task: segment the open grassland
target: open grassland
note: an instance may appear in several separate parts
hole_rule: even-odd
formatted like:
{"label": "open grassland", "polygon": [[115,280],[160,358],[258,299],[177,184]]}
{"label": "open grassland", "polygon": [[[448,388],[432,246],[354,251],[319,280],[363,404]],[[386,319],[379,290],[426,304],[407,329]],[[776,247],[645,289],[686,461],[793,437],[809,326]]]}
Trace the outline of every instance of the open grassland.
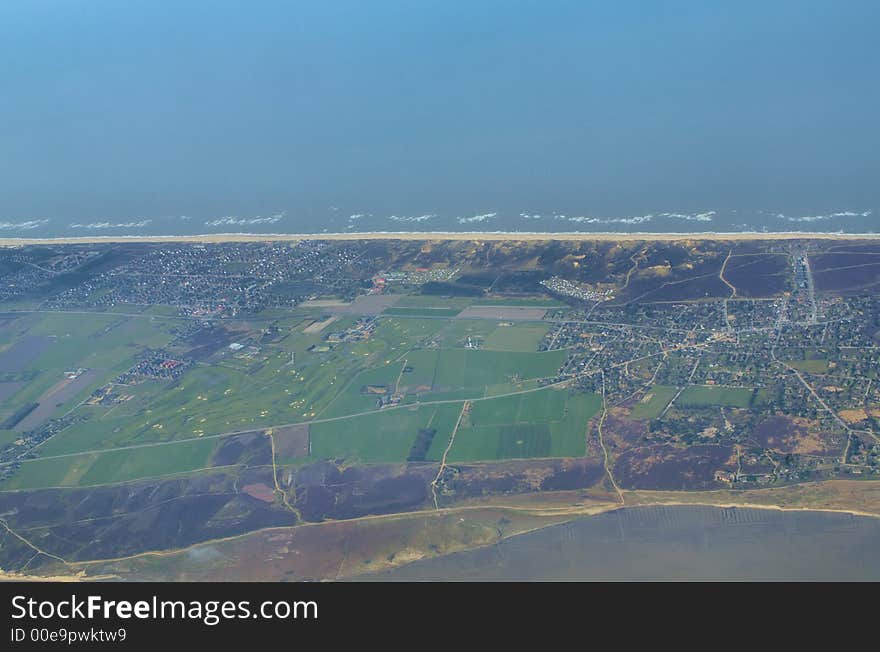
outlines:
{"label": "open grassland", "polygon": [[134,398],[110,409],[84,405],[77,414],[87,419],[75,424],[43,446],[43,455],[54,455],[163,441],[178,440],[312,420],[320,414],[325,417],[353,414],[376,409],[376,396],[362,393],[362,386],[374,384],[393,384],[401,370],[401,364],[392,360],[442,324],[416,320],[388,320],[377,327],[375,336],[366,342],[357,342],[326,353],[310,352],[309,348],[321,343],[322,336],[302,333],[298,321],[280,344],[263,347],[258,355],[250,359],[236,360],[227,351],[190,370],[174,383],[149,381],[120,389]]}
{"label": "open grassland", "polygon": [[823,374],[828,372],[829,368],[829,360],[825,359],[808,359],[806,360],[800,360],[788,361],[786,364],[800,371],[813,374]]}
{"label": "open grassland", "polygon": [[448,416],[460,410],[459,404],[446,404],[435,406],[424,406],[398,409],[314,424],[311,429],[312,456],[319,459],[330,458],[342,458],[351,462],[373,463],[384,462],[401,462],[405,461],[420,429],[437,428],[435,439],[448,440],[455,422]]}
{"label": "open grassland", "polygon": [[453,317],[459,314],[460,310],[453,308],[410,307],[392,307],[385,310],[383,314],[387,316],[395,316],[408,317],[417,316],[433,318],[444,318]]}
{"label": "open grassland", "polygon": [[494,320],[453,320],[446,323],[438,335],[440,340],[445,348],[465,347],[470,338],[470,343],[483,341],[493,333],[498,327],[498,322]]}
{"label": "open grassland", "polygon": [[[30,403],[39,403],[33,418],[26,422],[28,428],[36,427],[50,418],[60,416],[72,410],[96,389],[130,367],[144,349],[162,347],[172,340],[179,323],[159,317],[149,318],[103,315],[45,313],[23,317],[17,338],[12,336],[2,352],[2,372],[19,374],[24,382],[0,400],[0,417],[5,418],[21,406]],[[90,370],[78,379],[69,381],[64,379],[64,371],[80,369]]]}
{"label": "open grassland", "polygon": [[297,369],[290,362],[290,356],[282,352],[274,352],[248,370],[233,369],[221,364],[193,368],[175,382],[154,386],[115,409],[105,410],[88,406],[81,407],[80,412],[91,417],[87,421],[73,426],[46,445],[46,453],[56,454],[116,446],[185,439],[307,420],[313,417],[315,412],[332,399],[339,369],[331,365],[305,365]]}
{"label": "open grassland", "polygon": [[87,486],[128,481],[194,471],[208,467],[210,458],[216,446],[216,440],[195,440],[176,443],[172,445],[118,450],[56,458],[28,460],[22,465],[22,471],[3,485],[3,489],[27,489],[45,487],[60,487]]}
{"label": "open grassland", "polygon": [[548,325],[516,324],[506,324],[497,326],[486,338],[484,344],[484,349],[526,352],[532,352],[537,351],[539,345],[549,330]]}
{"label": "open grassland", "polygon": [[470,421],[472,425],[481,426],[501,425],[512,423],[536,423],[559,420],[563,417],[568,396],[566,391],[548,389],[540,391],[488,400],[475,403],[470,413]]}
{"label": "open grassland", "polygon": [[[53,314],[28,316],[27,342],[16,350],[18,339],[8,336],[0,353],[31,376],[0,403],[0,416],[53,394],[65,369],[82,367],[92,370],[81,388],[65,393],[54,414],[68,414],[70,422],[34,450],[39,457],[26,463],[3,488],[93,485],[189,472],[218,464],[212,457],[229,435],[297,423],[311,424],[305,443],[312,459],[336,458],[365,463],[406,461],[421,435],[425,461],[439,460],[446,449],[465,400],[477,400],[473,423],[466,428],[458,456],[465,459],[583,455],[586,422],[596,409],[553,389],[492,400],[483,409],[480,398],[536,390],[540,379],[554,376],[567,356],[565,351],[537,352],[548,327],[543,324],[386,315],[379,318],[368,338],[328,344],[327,332],[342,333],[356,325],[357,317],[345,314],[317,333],[306,328],[314,320],[294,313],[274,320],[277,331],[270,341],[238,354],[224,345],[197,357],[192,367],[174,380],[142,377],[122,386],[112,381],[135,364],[146,349],[169,347],[167,356],[183,359],[204,344],[178,338],[181,322],[155,312],[150,316]],[[471,300],[412,296],[403,309],[453,311]],[[257,342],[265,321],[234,323],[231,338]],[[94,406],[83,402],[94,390],[108,386],[125,399]],[[468,336],[483,348],[464,348]],[[16,432],[10,430],[3,438],[13,440]]]}
{"label": "open grassland", "polygon": [[755,390],[740,387],[706,386],[700,386],[690,386],[686,388],[679,398],[677,404],[682,407],[728,407],[749,408]]}
{"label": "open grassland", "polygon": [[634,419],[653,419],[659,417],[662,412],[673,398],[677,392],[677,388],[672,386],[656,385],[651,388],[636,404],[633,408],[630,416]]}
{"label": "open grassland", "polygon": [[585,455],[587,423],[601,409],[601,398],[593,394],[570,394],[567,390],[547,389],[520,395],[474,402],[467,422],[458,429],[449,457],[450,461],[458,462],[537,457],[571,457]]}
{"label": "open grassland", "polygon": [[441,351],[437,349],[417,349],[406,353],[403,361],[408,369],[401,377],[400,390],[404,392],[422,392],[429,391],[433,385],[437,366]]}
{"label": "open grassland", "polygon": [[540,352],[530,353],[482,350],[452,349],[443,351],[438,362],[435,385],[439,389],[482,389],[489,385],[553,376],[565,360],[567,352],[563,351]]}

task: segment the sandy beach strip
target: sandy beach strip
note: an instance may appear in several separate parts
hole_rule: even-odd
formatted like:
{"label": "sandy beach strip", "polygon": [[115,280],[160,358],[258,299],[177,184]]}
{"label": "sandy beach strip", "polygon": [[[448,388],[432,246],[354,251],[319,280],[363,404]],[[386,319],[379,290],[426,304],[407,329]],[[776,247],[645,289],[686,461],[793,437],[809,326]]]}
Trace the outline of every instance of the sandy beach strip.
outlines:
{"label": "sandy beach strip", "polygon": [[55,238],[0,238],[0,246],[9,247],[37,245],[120,243],[205,243],[262,242],[296,242],[308,240],[321,241],[394,240],[423,241],[518,241],[529,242],[552,241],[695,241],[704,240],[727,241],[832,240],[845,241],[880,240],[880,234],[784,232],[765,233],[761,232],[722,233],[716,232],[668,233],[634,232],[630,233],[600,232],[593,233],[585,232],[365,232],[359,233],[260,234],[235,233],[188,235],[59,237]]}

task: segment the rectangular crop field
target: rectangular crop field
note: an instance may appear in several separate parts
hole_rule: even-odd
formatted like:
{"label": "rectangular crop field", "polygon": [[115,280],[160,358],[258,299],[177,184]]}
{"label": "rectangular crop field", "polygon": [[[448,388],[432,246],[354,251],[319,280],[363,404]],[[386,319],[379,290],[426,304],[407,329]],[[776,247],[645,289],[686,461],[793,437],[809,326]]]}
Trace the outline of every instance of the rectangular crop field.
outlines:
{"label": "rectangular crop field", "polygon": [[633,408],[630,416],[634,419],[653,419],[659,417],[662,412],[673,398],[678,390],[675,386],[657,385],[650,389],[639,401]]}
{"label": "rectangular crop field", "polygon": [[436,389],[452,390],[461,389],[482,389],[490,385],[554,376],[567,357],[567,351],[535,352],[517,352],[459,349],[441,350],[434,384]]}
{"label": "rectangular crop field", "polygon": [[486,337],[483,345],[483,349],[527,352],[535,352],[549,329],[549,326],[538,324],[512,324],[508,325],[500,325]]}
{"label": "rectangular crop field", "polygon": [[[456,409],[460,410],[461,404],[444,404],[435,406],[388,408],[372,414],[315,423],[310,426],[312,456],[317,459],[338,458],[365,463],[396,462],[405,461],[420,429],[436,428],[435,440],[448,441],[454,422],[449,416],[454,413],[457,417]],[[433,443],[428,455],[436,454]]]}
{"label": "rectangular crop field", "polygon": [[467,424],[461,424],[448,459],[457,462],[540,457],[575,457],[585,454],[587,423],[601,409],[601,397],[594,394],[570,394],[567,390],[547,389],[515,396],[474,401]]}

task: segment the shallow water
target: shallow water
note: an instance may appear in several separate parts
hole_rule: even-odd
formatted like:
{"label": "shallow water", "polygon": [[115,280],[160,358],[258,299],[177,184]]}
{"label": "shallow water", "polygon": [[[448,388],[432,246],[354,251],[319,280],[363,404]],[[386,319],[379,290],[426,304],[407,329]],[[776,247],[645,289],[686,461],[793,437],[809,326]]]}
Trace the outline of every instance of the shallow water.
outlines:
{"label": "shallow water", "polygon": [[364,579],[391,581],[404,580],[494,581],[663,580],[774,580],[851,581],[880,579],[880,519],[821,512],[784,512],[768,510],[686,506],[628,508],[517,536],[494,546],[422,561]]}

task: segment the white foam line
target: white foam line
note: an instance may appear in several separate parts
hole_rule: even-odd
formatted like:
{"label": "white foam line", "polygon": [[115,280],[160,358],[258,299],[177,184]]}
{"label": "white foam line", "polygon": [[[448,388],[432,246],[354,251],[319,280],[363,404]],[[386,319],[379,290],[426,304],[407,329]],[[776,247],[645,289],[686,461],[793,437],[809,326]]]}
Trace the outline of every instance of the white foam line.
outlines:
{"label": "white foam line", "polygon": [[880,240],[880,232],[859,233],[833,232],[775,231],[703,232],[633,232],[629,231],[613,232],[573,231],[565,232],[517,231],[423,231],[408,232],[395,231],[372,231],[367,232],[280,233],[228,232],[185,235],[117,235],[65,236],[45,238],[9,237],[0,237],[0,243],[18,242],[27,243],[37,242],[46,244],[71,242],[122,241],[192,241],[198,239],[227,238],[246,238],[258,240],[262,238],[302,239],[306,240],[339,239],[355,240],[381,236],[390,238],[403,237],[414,239],[444,238],[459,239],[463,236],[471,236],[478,240],[480,236],[507,236],[513,239],[521,236],[534,237],[543,237],[549,240],[582,239],[619,237],[629,240],[642,239],[646,240],[679,238],[685,240],[712,239],[743,239],[743,235],[759,239],[763,236],[769,239],[782,237],[808,239],[813,238],[850,240],[863,239]]}

